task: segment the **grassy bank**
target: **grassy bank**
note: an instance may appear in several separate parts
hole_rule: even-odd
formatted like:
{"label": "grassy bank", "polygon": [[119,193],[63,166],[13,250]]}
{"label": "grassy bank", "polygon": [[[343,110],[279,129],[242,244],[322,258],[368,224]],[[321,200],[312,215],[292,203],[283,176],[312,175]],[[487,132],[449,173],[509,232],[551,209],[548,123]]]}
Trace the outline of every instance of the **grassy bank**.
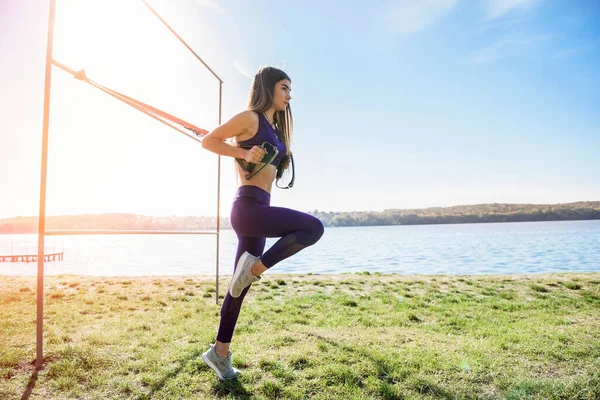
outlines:
{"label": "grassy bank", "polygon": [[[239,381],[219,383],[213,371],[203,364],[200,355],[215,338],[220,307],[215,304],[214,277],[182,277],[110,278],[67,276],[46,277],[45,330],[45,368],[35,375],[32,364],[35,354],[35,277],[0,277],[0,399],[149,399],[212,398],[293,399],[501,399],[551,398],[562,399],[600,399],[600,273],[574,274],[474,276],[427,276],[347,274],[337,275],[278,275],[267,273],[261,282],[254,285],[245,301],[232,344],[234,366],[244,371]],[[221,297],[225,290],[230,277],[221,280]]]}

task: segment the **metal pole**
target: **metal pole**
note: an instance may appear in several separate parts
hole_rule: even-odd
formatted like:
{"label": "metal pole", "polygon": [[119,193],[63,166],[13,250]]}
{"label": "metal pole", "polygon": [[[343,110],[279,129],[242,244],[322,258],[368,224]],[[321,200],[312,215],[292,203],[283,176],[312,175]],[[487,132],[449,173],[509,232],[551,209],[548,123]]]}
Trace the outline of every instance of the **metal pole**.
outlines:
{"label": "metal pole", "polygon": [[222,84],[222,79],[209,67],[207,63],[206,64],[193,49],[184,41],[166,21],[150,6],[146,0],[140,0],[167,28],[168,30],[172,32],[181,43],[201,62]]}
{"label": "metal pole", "polygon": [[[221,165],[221,157],[222,156],[218,155],[218,176],[217,185],[218,183],[217,192],[217,225],[216,258],[216,303],[218,306],[219,300],[219,254],[220,232],[220,187]],[[222,90],[223,82],[219,80],[219,111],[218,124],[221,125],[222,113]]]}
{"label": "metal pole", "polygon": [[43,359],[43,305],[44,295],[43,291],[44,287],[44,249],[45,229],[46,207],[46,189],[47,167],[48,141],[48,136],[50,105],[51,77],[53,46],[54,23],[55,17],[55,0],[50,0],[47,45],[45,71],[45,82],[42,147],[40,193],[39,217],[38,226],[38,255],[37,288],[36,358],[35,368],[39,371],[42,367]]}
{"label": "metal pole", "polygon": [[[219,95],[219,119],[218,123],[221,124],[222,100],[222,87],[223,81],[199,56],[176,32],[148,3],[146,0],[141,0],[142,3],[168,28],[176,37],[220,82]],[[218,154],[218,175],[217,218],[217,242],[216,249],[217,247],[216,262],[216,302],[218,305],[219,293],[219,246],[220,236],[219,232],[220,218],[220,178],[221,156]]]}

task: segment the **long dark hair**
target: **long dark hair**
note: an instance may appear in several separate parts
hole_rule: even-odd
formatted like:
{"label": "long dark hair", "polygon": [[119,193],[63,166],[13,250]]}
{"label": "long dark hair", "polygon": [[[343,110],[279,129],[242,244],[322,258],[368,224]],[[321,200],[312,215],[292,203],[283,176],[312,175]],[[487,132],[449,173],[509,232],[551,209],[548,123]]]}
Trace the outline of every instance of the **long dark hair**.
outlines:
{"label": "long dark hair", "polygon": [[[254,111],[258,113],[263,113],[272,107],[274,99],[274,91],[276,83],[284,79],[291,80],[285,72],[279,69],[272,67],[262,67],[256,74],[252,82],[246,109]],[[279,176],[289,166],[289,155],[291,152],[291,144],[293,133],[293,119],[290,105],[288,104],[285,111],[275,111],[273,118],[286,145],[287,151],[286,157],[282,161],[281,165],[277,172]]]}

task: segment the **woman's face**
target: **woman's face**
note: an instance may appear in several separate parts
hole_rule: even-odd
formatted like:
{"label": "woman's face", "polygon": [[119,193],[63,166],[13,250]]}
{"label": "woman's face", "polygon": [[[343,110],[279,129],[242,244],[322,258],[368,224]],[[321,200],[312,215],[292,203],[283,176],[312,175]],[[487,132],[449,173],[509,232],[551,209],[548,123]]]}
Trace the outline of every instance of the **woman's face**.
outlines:
{"label": "woman's face", "polygon": [[291,83],[288,79],[284,79],[277,82],[275,86],[274,93],[274,102],[273,107],[277,111],[285,111],[291,99],[291,94],[290,96],[291,88]]}

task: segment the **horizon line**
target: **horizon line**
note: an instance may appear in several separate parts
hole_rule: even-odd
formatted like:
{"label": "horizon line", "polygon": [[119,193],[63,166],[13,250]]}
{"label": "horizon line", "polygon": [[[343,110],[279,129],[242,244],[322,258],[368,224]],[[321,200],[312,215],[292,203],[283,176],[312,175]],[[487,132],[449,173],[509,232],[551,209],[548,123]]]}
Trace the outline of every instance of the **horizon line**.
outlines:
{"label": "horizon line", "polygon": [[[484,203],[466,204],[462,204],[446,206],[436,206],[417,208],[386,208],[381,211],[371,210],[334,211],[329,211],[316,209],[307,212],[332,213],[343,213],[366,212],[371,212],[380,213],[388,211],[418,210],[439,209],[470,206],[495,205],[518,205],[541,206],[568,205],[578,203],[600,203],[600,200],[582,200],[563,203],[560,202],[556,203]],[[216,215],[177,215],[173,214],[165,215],[154,215],[140,214],[133,212],[100,212],[98,213],[61,214],[51,215],[46,215],[46,218],[53,217],[63,217],[88,215],[92,216],[111,215],[132,215],[148,217],[209,217],[216,218]],[[20,215],[14,216],[0,217],[0,221],[7,219],[20,218],[35,218],[40,216],[38,215]],[[229,218],[225,216],[221,216],[221,218]]]}

